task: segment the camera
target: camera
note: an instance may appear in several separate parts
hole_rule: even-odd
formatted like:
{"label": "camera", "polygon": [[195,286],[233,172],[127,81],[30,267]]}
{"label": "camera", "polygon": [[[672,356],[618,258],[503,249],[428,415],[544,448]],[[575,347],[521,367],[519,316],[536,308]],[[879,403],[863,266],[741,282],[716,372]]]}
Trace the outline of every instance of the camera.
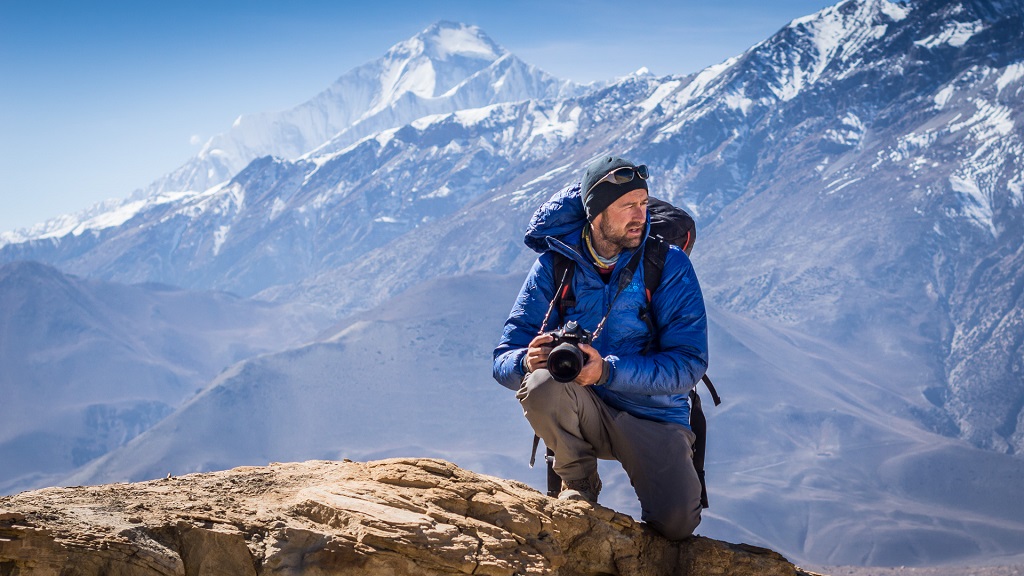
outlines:
{"label": "camera", "polygon": [[587,359],[587,355],[579,348],[579,344],[589,344],[593,339],[592,334],[581,327],[574,321],[569,321],[563,327],[547,333],[554,337],[552,343],[554,347],[547,357],[547,368],[553,379],[559,382],[565,383],[575,381]]}

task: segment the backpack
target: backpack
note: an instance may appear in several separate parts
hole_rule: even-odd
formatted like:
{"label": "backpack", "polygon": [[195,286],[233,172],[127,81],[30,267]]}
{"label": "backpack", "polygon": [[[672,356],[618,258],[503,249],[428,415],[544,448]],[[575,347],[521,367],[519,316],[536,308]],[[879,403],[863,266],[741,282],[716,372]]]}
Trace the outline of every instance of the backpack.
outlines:
{"label": "backpack", "polygon": [[[657,339],[658,332],[655,312],[650,306],[653,295],[659,285],[670,245],[679,246],[689,256],[695,240],[695,222],[686,211],[662,200],[650,197],[648,207],[651,225],[643,253],[645,289],[648,306],[641,311],[641,317],[648,326],[651,337],[643,353],[647,354]],[[689,392],[690,409],[690,426],[695,435],[693,450],[694,466],[701,483],[701,507],[709,508],[706,488],[704,464],[705,460],[707,426],[699,395],[695,388]],[[554,255],[554,278],[557,286],[564,278],[572,278],[575,270],[575,261],[556,251]],[[557,497],[561,487],[561,479],[553,470],[553,451],[549,448],[546,452],[548,475],[548,496]],[[563,318],[565,310],[576,304],[571,282],[567,282],[556,295],[559,311]],[[722,402],[709,377],[705,373],[702,380],[710,393],[716,406]],[[625,265],[630,276],[640,262],[635,258]],[[539,439],[535,435],[533,448],[535,455]],[[531,468],[536,460],[534,455],[531,459]]]}

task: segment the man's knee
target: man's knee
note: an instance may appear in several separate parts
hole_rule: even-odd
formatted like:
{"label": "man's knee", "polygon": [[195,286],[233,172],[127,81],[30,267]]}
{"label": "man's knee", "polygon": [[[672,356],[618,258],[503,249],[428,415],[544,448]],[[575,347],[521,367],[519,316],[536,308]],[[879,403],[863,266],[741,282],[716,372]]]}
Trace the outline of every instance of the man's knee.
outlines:
{"label": "man's knee", "polygon": [[647,520],[647,523],[666,539],[673,540],[681,540],[691,536],[701,521],[701,508],[698,503],[696,510],[688,509],[684,509],[672,510],[662,518],[652,518]]}
{"label": "man's knee", "polygon": [[520,403],[527,409],[532,406],[538,409],[556,406],[559,396],[564,393],[564,384],[552,379],[547,370],[538,370],[528,375],[517,394]]}

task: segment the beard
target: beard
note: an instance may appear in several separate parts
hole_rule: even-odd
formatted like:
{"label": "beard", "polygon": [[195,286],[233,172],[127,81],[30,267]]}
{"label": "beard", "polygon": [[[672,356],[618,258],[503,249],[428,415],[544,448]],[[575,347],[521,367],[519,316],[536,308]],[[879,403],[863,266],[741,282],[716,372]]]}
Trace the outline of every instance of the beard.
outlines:
{"label": "beard", "polygon": [[[602,218],[598,223],[598,230],[603,240],[617,247],[621,250],[628,249],[634,249],[640,246],[643,239],[643,228],[646,222],[630,222],[625,226],[618,230],[613,229],[607,220]],[[640,228],[641,232],[639,236],[630,237],[627,231],[633,228]]]}

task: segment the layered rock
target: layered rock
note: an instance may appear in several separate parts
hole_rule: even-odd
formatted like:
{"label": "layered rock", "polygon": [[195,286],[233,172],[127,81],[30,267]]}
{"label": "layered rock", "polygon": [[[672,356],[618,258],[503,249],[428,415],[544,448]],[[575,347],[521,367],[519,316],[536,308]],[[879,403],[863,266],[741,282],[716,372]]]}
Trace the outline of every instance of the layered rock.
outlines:
{"label": "layered rock", "polygon": [[807,574],[770,550],[695,537],[679,543],[669,542],[631,518],[601,506],[550,499],[521,483],[475,474],[444,461],[427,459],[394,459],[364,463],[320,461],[243,468],[129,484],[46,489],[0,498],[0,575],[101,574],[132,575],[283,574],[412,575],[443,574],[513,575],[517,574],[595,575],[599,574],[788,575]]}

